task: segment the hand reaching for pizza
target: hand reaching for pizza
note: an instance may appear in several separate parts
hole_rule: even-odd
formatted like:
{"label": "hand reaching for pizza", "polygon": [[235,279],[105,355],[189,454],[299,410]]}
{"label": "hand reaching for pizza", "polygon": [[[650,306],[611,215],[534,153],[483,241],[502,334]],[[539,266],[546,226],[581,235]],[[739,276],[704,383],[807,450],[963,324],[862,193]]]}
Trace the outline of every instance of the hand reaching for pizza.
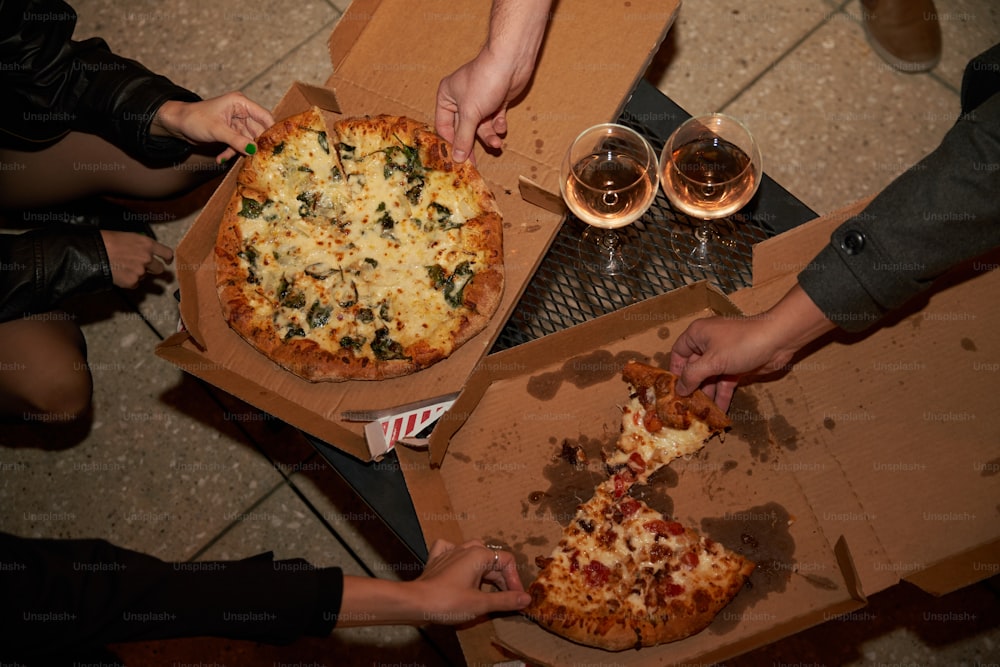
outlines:
{"label": "hand reaching for pizza", "polygon": [[[427,604],[429,608],[425,610],[425,620],[434,623],[452,625],[464,623],[492,612],[515,611],[523,608],[532,600],[524,589],[516,570],[515,560],[510,552],[488,548],[482,542],[473,541],[457,546],[442,540],[437,540],[430,549],[428,562],[423,573],[415,582],[428,586]],[[498,590],[485,591],[480,588],[485,582]]]}
{"label": "hand reaching for pizza", "polygon": [[506,111],[508,102],[522,90],[527,80],[515,80],[515,73],[510,65],[493,58],[485,50],[477,58],[469,62],[441,81],[437,94],[435,129],[445,140],[453,144],[452,157],[460,163],[468,158],[474,164],[473,144],[477,135],[485,146],[495,149],[502,148],[502,137],[507,131]]}
{"label": "hand reaching for pizza", "polygon": [[[395,624],[423,625],[429,623],[447,625],[462,624],[492,612],[515,611],[526,607],[531,600],[518,577],[513,556],[508,552],[485,547],[482,542],[472,541],[458,546],[438,539],[431,547],[428,562],[422,574],[416,580],[405,582],[366,577],[345,576],[342,600],[335,627],[344,627]],[[496,590],[487,591],[481,588],[485,583]]]}
{"label": "hand reaching for pizza", "polygon": [[172,249],[143,234],[102,230],[101,235],[104,242],[112,272],[113,281],[116,286],[128,289],[134,289],[146,274],[161,274],[165,269],[164,265],[172,262],[174,253]]}
{"label": "hand reaching for pizza", "polygon": [[453,145],[452,156],[457,163],[469,158],[474,164],[473,146],[477,135],[486,147],[497,149],[502,147],[502,137],[507,131],[507,107],[526,87],[531,77],[548,18],[551,0],[493,0],[488,41],[477,56],[441,81],[437,93],[435,128],[439,135]]}
{"label": "hand reaching for pizza", "polygon": [[700,387],[722,410],[727,410],[740,377],[752,377],[784,370],[801,347],[836,327],[797,284],[771,309],[761,314],[746,318],[714,317],[694,321],[679,337],[673,345],[669,370],[679,377],[676,387],[677,394],[688,395]]}
{"label": "hand reaching for pizza", "polygon": [[255,138],[275,122],[270,112],[238,92],[232,92],[212,99],[192,103],[173,100],[166,102],[158,109],[151,126],[151,133],[180,138],[194,144],[221,143],[229,146],[215,158],[221,162],[237,154],[251,154],[256,151]]}

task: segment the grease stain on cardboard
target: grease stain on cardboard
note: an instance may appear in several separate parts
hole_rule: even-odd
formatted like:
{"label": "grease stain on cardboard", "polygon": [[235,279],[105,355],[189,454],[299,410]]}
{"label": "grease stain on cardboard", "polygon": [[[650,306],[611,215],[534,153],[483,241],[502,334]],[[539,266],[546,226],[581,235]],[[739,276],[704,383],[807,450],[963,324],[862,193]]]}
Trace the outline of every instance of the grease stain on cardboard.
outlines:
{"label": "grease stain on cardboard", "polygon": [[579,388],[584,388],[605,382],[619,375],[626,362],[632,359],[643,360],[647,358],[644,354],[632,351],[625,351],[614,354],[606,350],[597,350],[591,353],[574,357],[566,361],[560,370],[530,376],[527,383],[527,392],[534,398],[541,401],[548,401],[555,397],[565,381]]}

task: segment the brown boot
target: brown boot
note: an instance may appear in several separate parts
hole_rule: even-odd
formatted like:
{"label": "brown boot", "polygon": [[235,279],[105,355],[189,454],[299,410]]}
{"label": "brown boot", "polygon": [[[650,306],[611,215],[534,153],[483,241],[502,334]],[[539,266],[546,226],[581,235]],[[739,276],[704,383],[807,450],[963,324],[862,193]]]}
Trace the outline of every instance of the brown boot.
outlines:
{"label": "brown boot", "polygon": [[932,0],[861,0],[864,27],[871,47],[884,60],[898,70],[911,73],[927,71],[937,64],[941,56],[942,42],[938,15]]}

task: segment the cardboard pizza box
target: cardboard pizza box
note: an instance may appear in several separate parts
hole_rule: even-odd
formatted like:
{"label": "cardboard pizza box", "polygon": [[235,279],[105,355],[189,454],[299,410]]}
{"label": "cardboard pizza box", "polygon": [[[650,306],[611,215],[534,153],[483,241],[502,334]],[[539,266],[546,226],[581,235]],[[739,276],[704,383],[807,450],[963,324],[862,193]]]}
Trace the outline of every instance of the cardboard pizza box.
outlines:
{"label": "cardboard pizza box", "polygon": [[[678,6],[678,0],[633,0],[615,8],[600,0],[579,0],[560,4],[552,13],[532,85],[507,113],[512,130],[502,153],[497,157],[479,154],[478,166],[494,192],[504,218],[505,294],[490,326],[446,360],[411,376],[374,382],[310,383],[295,376],[263,357],[236,335],[223,320],[215,289],[213,247],[221,215],[235,185],[238,164],[220,186],[176,250],[184,330],[158,345],[157,354],[249,403],[361,459],[379,458],[392,443],[365,440],[366,421],[351,418],[373,412],[405,412],[412,403],[455,394],[490,348],[562,222],[563,214],[537,207],[522,198],[518,186],[523,177],[557,193],[557,172],[564,150],[583,127],[615,118],[671,25]],[[476,55],[487,31],[490,2],[456,4],[447,0],[354,0],[330,36],[330,54],[335,73],[322,87],[295,82],[273,112],[280,119],[317,105],[332,115],[398,114],[433,124],[436,91],[440,79]],[[602,55],[600,66],[594,66],[588,36],[596,25],[613,34],[628,34],[630,38]]]}
{"label": "cardboard pizza box", "polygon": [[[533,665],[709,663],[724,660],[864,606],[867,596],[906,580],[934,594],[943,594],[1000,572],[1000,530],[996,502],[1000,495],[1000,422],[993,417],[1000,383],[1000,310],[992,297],[1000,288],[999,253],[959,267],[926,299],[912,303],[890,322],[866,335],[830,334],[769,381],[740,388],[729,414],[734,426],[724,439],[713,438],[702,452],[653,477],[648,502],[761,563],[751,582],[704,632],[673,644],[614,654],[564,641],[516,615],[462,630],[460,637],[470,665],[516,656]],[[674,339],[693,319],[711,314],[759,313],[780,298],[828,239],[830,231],[861,208],[860,204],[765,241],[754,249],[754,285],[725,297],[700,283],[486,358],[430,438],[430,452],[399,450],[403,470],[427,541],[483,539],[502,543],[515,554],[523,581],[530,582],[538,571],[533,558],[550,553],[577,503],[588,498],[599,474],[599,464],[580,472],[560,457],[561,445],[582,446],[589,455],[614,443],[626,394],[617,370],[632,355],[664,364]]]}

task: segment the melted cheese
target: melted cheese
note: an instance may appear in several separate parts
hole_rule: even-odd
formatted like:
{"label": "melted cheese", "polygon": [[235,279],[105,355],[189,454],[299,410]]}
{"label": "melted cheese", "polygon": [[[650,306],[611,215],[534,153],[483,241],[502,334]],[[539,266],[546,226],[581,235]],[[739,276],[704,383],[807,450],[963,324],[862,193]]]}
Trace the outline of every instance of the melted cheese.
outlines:
{"label": "melted cheese", "polygon": [[[328,137],[325,151],[316,132],[307,131],[285,141],[279,154],[263,161],[269,200],[256,218],[241,218],[242,237],[256,253],[255,262],[243,260],[256,279],[254,307],[274,320],[279,336],[309,338],[331,352],[359,354],[373,343],[379,330],[404,348],[423,340],[435,347],[446,347],[455,322],[464,316],[456,294],[469,277],[486,264],[482,253],[464,250],[462,224],[480,213],[473,200],[450,187],[451,175],[422,168],[419,197],[415,196],[405,171],[397,168],[402,150],[388,151],[373,136]],[[442,288],[441,276],[450,281],[448,289]]]}
{"label": "melted cheese", "polygon": [[702,421],[693,421],[689,429],[685,430],[674,429],[664,426],[654,434],[647,431],[644,425],[646,411],[637,397],[633,397],[623,409],[622,430],[617,442],[617,449],[608,459],[608,464],[614,466],[627,464],[630,455],[635,451],[641,456],[646,465],[646,471],[639,479],[644,479],[657,469],[666,465],[677,458],[694,454],[702,448],[705,442],[711,435],[711,429]]}
{"label": "melted cheese", "polygon": [[[606,612],[609,605],[625,604],[627,612],[641,617],[656,613],[646,605],[649,588],[658,578],[669,576],[671,582],[683,588],[684,593],[677,592],[678,598],[689,596],[697,586],[696,569],[709,560],[699,556],[705,550],[704,543],[693,538],[693,533],[685,531],[678,535],[662,535],[646,527],[652,522],[665,521],[663,516],[640,501],[625,498],[636,510],[628,516],[615,516],[616,504],[613,498],[613,479],[599,486],[593,498],[579,507],[575,517],[552,555],[553,561],[545,571],[550,575],[544,580],[562,600],[574,600],[574,608],[590,613]],[[586,570],[594,560],[609,569],[608,584],[590,585]],[[681,556],[690,551],[699,554],[698,565],[685,565]],[[661,556],[653,557],[659,547]],[[590,532],[584,526],[593,527]]]}

